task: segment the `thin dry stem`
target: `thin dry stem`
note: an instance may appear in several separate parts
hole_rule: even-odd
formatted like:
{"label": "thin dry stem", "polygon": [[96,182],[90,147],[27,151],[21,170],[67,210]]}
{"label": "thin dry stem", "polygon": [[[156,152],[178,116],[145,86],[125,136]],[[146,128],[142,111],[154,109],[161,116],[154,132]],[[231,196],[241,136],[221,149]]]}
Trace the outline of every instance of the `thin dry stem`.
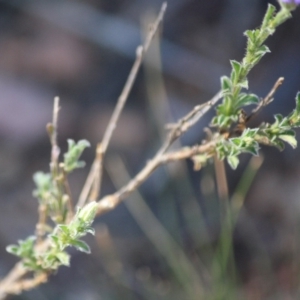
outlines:
{"label": "thin dry stem", "polygon": [[192,111],[191,111],[182,118],[176,123],[167,125],[167,129],[171,129],[165,141],[162,146],[158,152],[160,155],[165,153],[169,148],[175,140],[176,140],[189,129],[198,122],[203,115],[213,106],[221,99],[221,92],[219,92],[210,100],[203,104],[195,106]]}
{"label": "thin dry stem", "polygon": [[[110,120],[106,129],[102,140],[101,147],[100,160],[96,157],[90,172],[93,175],[89,175],[83,190],[87,191],[91,181],[99,180],[95,185],[97,188],[93,189],[95,193],[91,199],[97,199],[101,191],[101,184],[103,169],[103,160],[112,136],[115,129],[120,116],[122,112],[134,83],[142,62],[145,55],[149,47],[154,36],[158,30],[159,26],[162,21],[168,4],[164,2],[158,15],[155,21],[150,28],[150,29],[143,45],[138,46],[136,52],[136,58],[130,72],[123,89],[119,97],[116,105]],[[81,207],[87,201],[88,193],[85,199],[83,198],[84,194],[82,194],[80,201]],[[98,174],[97,176],[96,171]]]}
{"label": "thin dry stem", "polygon": [[251,114],[247,119],[248,120],[253,116],[258,113],[261,109],[269,104],[273,101],[273,97],[277,90],[282,84],[284,80],[283,76],[282,78],[281,76],[275,83],[274,85],[267,95],[259,102],[258,106],[254,109],[253,110]]}
{"label": "thin dry stem", "polygon": [[48,275],[45,273],[41,273],[36,276],[30,279],[26,279],[18,281],[15,281],[6,288],[6,293],[8,294],[1,294],[1,289],[0,292],[0,299],[5,299],[6,295],[9,294],[19,294],[23,291],[29,290],[34,288],[38,286],[43,283],[47,282],[48,278]]}
{"label": "thin dry stem", "polygon": [[103,173],[101,169],[102,166],[103,156],[104,155],[102,145],[100,142],[97,146],[96,151],[95,163],[94,176],[93,184],[91,186],[91,191],[89,201],[96,201],[99,196],[100,192],[100,184],[102,181],[102,173]]}
{"label": "thin dry stem", "polygon": [[38,215],[39,213],[38,219],[39,217],[36,227],[35,233],[37,237],[37,244],[41,243],[43,237],[45,233],[45,226],[47,218],[47,209],[45,204],[40,204],[38,208]]}
{"label": "thin dry stem", "polygon": [[0,282],[0,300],[1,300],[5,299],[7,295],[12,293],[10,288],[28,272],[23,266],[21,262],[18,263],[17,263],[4,279]]}
{"label": "thin dry stem", "polygon": [[161,148],[157,153],[152,160],[149,161],[141,171],[122,188],[118,191],[113,194],[106,196],[99,201],[98,215],[99,215],[112,210],[142,184],[160,165],[171,162],[185,159],[190,158],[195,155],[212,151],[216,145],[216,141],[214,140],[202,145],[198,145],[191,147],[185,147],[179,150],[173,152],[167,153],[161,153]]}
{"label": "thin dry stem", "polygon": [[[50,139],[51,147],[51,157],[50,168],[53,175],[57,173],[58,168],[59,148],[57,144],[57,135],[58,119],[59,109],[60,111],[59,102],[59,97],[55,97],[54,100],[52,120],[52,123],[47,124],[46,128]],[[45,233],[45,226],[47,219],[47,211],[45,205],[42,203],[39,204],[38,213],[39,213],[38,222],[36,226],[37,244],[41,242],[43,237]]]}
{"label": "thin dry stem", "polygon": [[[96,175],[95,169],[96,169],[98,165],[98,161],[95,159],[92,165],[83,188],[80,194],[77,204],[78,207],[83,207],[88,197],[90,192],[93,185],[94,179]],[[97,158],[97,154],[96,157]]]}
{"label": "thin dry stem", "polygon": [[47,125],[47,130],[49,135],[52,148],[51,151],[51,161],[50,165],[51,171],[55,173],[57,171],[58,167],[58,161],[60,150],[57,143],[57,134],[58,120],[58,116],[60,108],[59,105],[59,97],[55,97],[54,100],[53,112],[53,116],[52,123],[48,124]]}

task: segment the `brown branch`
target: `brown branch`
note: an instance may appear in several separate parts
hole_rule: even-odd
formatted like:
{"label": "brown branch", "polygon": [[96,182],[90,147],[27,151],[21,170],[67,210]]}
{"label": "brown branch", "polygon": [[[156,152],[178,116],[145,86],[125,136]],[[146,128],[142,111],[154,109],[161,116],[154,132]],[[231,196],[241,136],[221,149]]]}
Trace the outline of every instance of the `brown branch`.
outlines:
{"label": "brown branch", "polygon": [[96,169],[98,169],[99,164],[97,158],[98,157],[96,153],[96,157],[90,169],[90,171],[88,175],[86,180],[79,197],[77,204],[78,207],[83,207],[89,195],[94,182],[94,178],[97,176]]}
{"label": "brown branch", "polygon": [[[58,116],[60,108],[59,105],[59,97],[55,97],[54,100],[52,120],[52,123],[48,123],[46,127],[49,137],[51,145],[51,157],[50,168],[54,179],[58,171],[58,167],[59,157],[60,150],[57,143],[57,134],[58,120]],[[43,237],[45,233],[45,227],[47,219],[47,208],[44,203],[40,202],[39,204],[38,213],[39,214],[38,221],[36,228],[37,244],[41,243]]]}
{"label": "brown branch", "polygon": [[11,293],[11,287],[20,279],[27,273],[27,270],[24,268],[22,263],[20,262],[13,267],[13,268],[0,283],[0,300],[1,300],[5,299],[7,295]]}
{"label": "brown branch", "polygon": [[[28,279],[25,279],[17,281],[16,278],[12,278],[12,280],[8,280],[4,282],[1,282],[0,287],[0,300],[5,299],[7,295],[12,294],[19,294],[23,291],[29,290],[34,288],[38,286],[43,283],[47,282],[48,277],[48,273],[41,273],[36,276],[32,278]],[[13,270],[17,273],[11,275],[18,275],[16,276],[22,275],[27,272],[24,268],[20,269],[18,264],[16,269],[16,266]]]}
{"label": "brown branch", "polygon": [[198,145],[191,147],[185,147],[179,150],[168,153],[161,153],[161,150],[159,150],[152,160],[150,160],[140,172],[122,188],[118,191],[113,194],[106,196],[99,201],[98,216],[104,213],[112,210],[126,198],[142,184],[160,165],[167,163],[185,159],[190,158],[198,154],[210,152],[214,150],[217,140],[213,140],[203,145]]}
{"label": "brown branch", "polygon": [[[110,120],[104,134],[101,145],[101,151],[100,155],[101,159],[97,159],[96,157],[90,172],[88,179],[93,178],[93,183],[97,178],[98,182],[95,186],[96,187],[93,191],[93,195],[92,200],[97,199],[100,193],[103,169],[103,160],[109,144],[113,133],[117,125],[117,123],[122,112],[134,83],[142,62],[145,55],[150,45],[153,38],[158,30],[159,26],[162,21],[168,4],[164,2],[158,15],[155,21],[150,28],[150,29],[143,45],[138,46],[136,52],[136,58],[133,65],[123,89],[119,97],[116,105]],[[89,190],[88,186],[89,186],[91,180],[87,181],[83,189],[84,191]],[[80,204],[82,205],[86,202],[87,198],[83,199],[84,194],[81,199]],[[95,175],[97,171],[98,175]]]}
{"label": "brown branch", "polygon": [[60,109],[59,104],[59,97],[55,97],[54,100],[53,112],[53,116],[52,123],[48,123],[46,128],[49,136],[52,148],[51,151],[51,159],[50,168],[52,173],[56,173],[58,169],[58,160],[60,152],[60,150],[57,143],[57,134],[58,114]]}
{"label": "brown branch", "polygon": [[272,88],[269,92],[259,103],[256,108],[252,110],[251,114],[247,117],[246,121],[248,121],[255,115],[264,107],[268,105],[273,101],[273,97],[277,90],[282,84],[284,80],[283,76],[282,78],[281,76],[276,82]]}
{"label": "brown branch", "polygon": [[96,151],[95,162],[94,170],[93,174],[94,174],[93,178],[94,180],[92,181],[91,190],[89,201],[96,201],[100,193],[101,184],[102,178],[102,166],[103,158],[104,154],[102,146],[102,142],[97,145]]}
{"label": "brown branch", "polygon": [[161,148],[160,152],[165,153],[163,152],[167,151],[171,144],[199,121],[203,115],[221,99],[222,95],[221,91],[219,91],[212,99],[203,104],[198,105],[193,108],[194,109],[180,119],[179,119],[177,123],[173,124],[169,124],[165,127],[171,130],[164,144]]}

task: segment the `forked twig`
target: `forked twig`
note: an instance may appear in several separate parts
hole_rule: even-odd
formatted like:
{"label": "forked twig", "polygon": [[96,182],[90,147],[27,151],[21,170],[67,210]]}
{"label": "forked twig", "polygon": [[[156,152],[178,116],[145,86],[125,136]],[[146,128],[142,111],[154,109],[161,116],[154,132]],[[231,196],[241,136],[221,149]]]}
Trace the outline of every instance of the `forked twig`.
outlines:
{"label": "forked twig", "polygon": [[282,84],[284,80],[283,76],[282,78],[281,76],[275,83],[271,90],[269,92],[259,103],[256,108],[252,110],[251,114],[247,117],[246,121],[247,121],[255,115],[264,107],[268,105],[273,101],[273,97],[277,90]]}
{"label": "forked twig", "polygon": [[194,109],[180,119],[179,119],[177,123],[173,124],[169,124],[165,127],[168,129],[171,129],[168,136],[160,150],[161,154],[162,153],[166,152],[173,142],[177,139],[184,133],[197,123],[206,112],[212,107],[220,100],[222,96],[222,92],[218,92],[212,99],[203,104],[198,105],[193,108]]}

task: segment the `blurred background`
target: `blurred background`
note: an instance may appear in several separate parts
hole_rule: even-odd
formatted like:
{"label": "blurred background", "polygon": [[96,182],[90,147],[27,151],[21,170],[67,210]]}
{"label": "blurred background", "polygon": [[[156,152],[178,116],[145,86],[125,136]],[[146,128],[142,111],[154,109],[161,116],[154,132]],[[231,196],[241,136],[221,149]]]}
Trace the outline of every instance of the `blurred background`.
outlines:
{"label": "blurred background", "polygon": [[[60,1],[0,0],[0,277],[4,277],[17,260],[4,251],[6,246],[33,233],[37,219],[37,200],[32,197],[33,184],[32,176],[38,169],[47,172],[49,166],[50,144],[44,127],[51,119],[53,98],[59,95],[62,107],[59,118],[59,143],[63,152],[67,147],[66,139],[88,139],[93,146],[83,154],[88,167],[72,174],[70,180],[74,198],[78,197],[94,155],[95,146],[101,140],[108,121],[133,63],[136,49],[163,2],[156,0],[112,0]],[[86,255],[72,250],[71,268],[61,268],[48,284],[10,299],[112,299],[176,299],[185,300],[200,299],[202,287],[211,283],[209,261],[213,261],[210,249],[216,242],[219,232],[219,207],[213,165],[195,173],[191,162],[185,162],[157,170],[141,188],[139,196],[135,195],[112,212],[102,216],[95,222],[96,238],[86,237],[92,248],[92,255]],[[219,91],[220,76],[230,74],[229,58],[239,60],[243,57],[246,40],[242,32],[258,27],[268,4],[277,2],[264,0],[170,0],[159,37],[154,40],[138,76],[108,150],[102,194],[106,195],[128,180],[123,166],[132,177],[155,153],[165,135],[164,124],[177,120],[198,104],[207,101]],[[240,185],[243,175],[255,176],[251,187],[242,187],[242,195],[247,195],[234,232],[234,253],[240,285],[234,287],[242,296],[238,299],[299,299],[298,283],[299,264],[300,178],[299,150],[287,147],[283,152],[265,147],[261,151],[263,158],[262,166],[257,170],[258,161],[249,162],[250,156],[243,156],[237,171],[233,172],[226,165],[230,195],[234,195]],[[276,92],[275,101],[260,113],[253,125],[272,120],[273,113],[287,114],[293,109],[295,96],[300,87],[300,8],[294,12],[294,18],[285,23],[267,43],[271,51],[253,71],[250,76],[250,91],[264,97],[279,77],[285,77],[284,85]],[[204,136],[203,129],[209,122],[213,114],[213,109],[180,141],[184,146],[199,143]]]}

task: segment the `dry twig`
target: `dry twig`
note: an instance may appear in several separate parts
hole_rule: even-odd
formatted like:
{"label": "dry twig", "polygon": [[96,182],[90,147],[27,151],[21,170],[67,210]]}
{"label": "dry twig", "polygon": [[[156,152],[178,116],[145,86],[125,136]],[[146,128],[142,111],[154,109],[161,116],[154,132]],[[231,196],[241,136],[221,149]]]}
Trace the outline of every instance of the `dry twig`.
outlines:
{"label": "dry twig", "polygon": [[[134,83],[144,57],[149,47],[154,36],[158,30],[159,26],[162,21],[168,4],[164,2],[158,15],[155,21],[150,28],[150,29],[143,45],[138,46],[136,52],[136,59],[133,65],[123,89],[119,97],[116,105],[103,137],[100,149],[100,155],[96,155],[96,157],[90,172],[91,176],[88,176],[88,179],[93,178],[93,180],[87,181],[83,189],[85,192],[85,194],[82,193],[80,199],[79,197],[78,206],[83,206],[87,199],[87,195],[86,191],[91,189],[94,185],[94,189],[92,190],[90,200],[92,201],[97,199],[100,193],[103,169],[103,160],[109,144],[113,133],[117,125],[117,123],[122,112]],[[97,179],[97,183],[93,184]]]}
{"label": "dry twig", "polygon": [[269,104],[273,101],[273,97],[277,90],[282,84],[284,80],[283,76],[282,78],[281,76],[276,82],[270,91],[266,96],[266,97],[261,100],[255,109],[252,110],[251,115],[248,116],[246,120],[247,121],[260,111],[261,109]]}
{"label": "dry twig", "polygon": [[[55,97],[54,100],[52,123],[48,123],[46,127],[49,137],[51,145],[51,157],[50,168],[54,178],[56,176],[58,169],[58,165],[60,150],[57,143],[57,136],[58,118],[58,114],[60,109],[59,104],[59,97]],[[45,204],[40,202],[38,210],[39,215],[39,219],[36,228],[37,244],[41,243],[43,237],[45,233],[45,226],[47,219],[47,209]]]}

